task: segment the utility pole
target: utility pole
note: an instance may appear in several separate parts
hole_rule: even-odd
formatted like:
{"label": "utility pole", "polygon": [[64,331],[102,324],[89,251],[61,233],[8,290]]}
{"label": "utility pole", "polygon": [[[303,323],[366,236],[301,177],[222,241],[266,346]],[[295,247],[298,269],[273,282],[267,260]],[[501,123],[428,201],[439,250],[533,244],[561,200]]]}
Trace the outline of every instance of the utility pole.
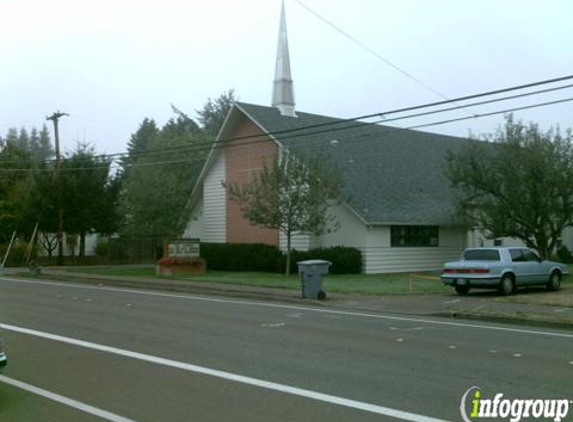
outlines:
{"label": "utility pole", "polygon": [[[56,155],[56,180],[59,184],[60,179],[61,157],[59,141],[58,121],[62,117],[70,115],[59,111],[54,113],[50,116],[46,116],[46,120],[52,120],[54,127],[54,131]],[[58,192],[58,224],[57,237],[58,247],[57,266],[63,266],[63,211],[61,197],[61,192]]]}

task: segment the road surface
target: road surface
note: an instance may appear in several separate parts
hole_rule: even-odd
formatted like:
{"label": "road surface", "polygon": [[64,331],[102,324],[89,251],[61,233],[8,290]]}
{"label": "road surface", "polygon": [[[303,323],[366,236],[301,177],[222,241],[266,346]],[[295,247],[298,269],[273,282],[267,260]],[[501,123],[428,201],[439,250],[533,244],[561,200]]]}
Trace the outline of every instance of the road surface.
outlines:
{"label": "road surface", "polygon": [[105,287],[0,278],[0,326],[10,361],[0,380],[0,421],[114,421],[118,422],[203,421],[419,421],[460,421],[461,396],[474,385],[489,396],[499,393],[512,398],[573,399],[573,333],[566,331],[391,315],[382,313],[341,311],[322,307],[153,292]]}

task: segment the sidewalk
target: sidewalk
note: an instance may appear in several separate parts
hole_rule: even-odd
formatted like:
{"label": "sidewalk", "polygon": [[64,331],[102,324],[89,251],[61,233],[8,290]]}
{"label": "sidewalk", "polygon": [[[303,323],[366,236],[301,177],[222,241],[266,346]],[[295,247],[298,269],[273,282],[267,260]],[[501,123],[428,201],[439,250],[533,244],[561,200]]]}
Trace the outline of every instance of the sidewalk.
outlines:
{"label": "sidewalk", "polygon": [[[386,312],[414,316],[436,316],[450,318],[475,319],[532,325],[554,326],[573,330],[573,307],[537,305],[502,302],[497,294],[489,291],[472,293],[463,297],[454,293],[448,294],[368,296],[353,294],[328,293],[328,279],[324,280],[327,293],[327,300],[321,302],[302,299],[300,290],[248,286],[242,285],[180,280],[152,279],[133,277],[108,276],[80,273],[72,273],[57,267],[43,267],[42,276],[49,279],[108,286],[144,289],[195,294],[225,296],[318,305],[334,309],[356,310],[366,312]],[[6,268],[3,273],[7,276],[23,276],[32,277],[27,268]]]}

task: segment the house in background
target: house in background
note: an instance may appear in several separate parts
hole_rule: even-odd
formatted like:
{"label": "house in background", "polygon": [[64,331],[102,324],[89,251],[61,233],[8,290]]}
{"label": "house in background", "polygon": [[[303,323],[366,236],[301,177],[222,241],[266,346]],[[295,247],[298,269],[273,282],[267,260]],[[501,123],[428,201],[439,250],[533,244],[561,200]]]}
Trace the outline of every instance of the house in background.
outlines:
{"label": "house in background", "polygon": [[203,242],[264,243],[286,249],[286,238],[278,231],[251,225],[242,215],[238,204],[230,200],[222,183],[229,182],[247,183],[252,175],[261,170],[264,162],[270,163],[282,149],[304,157],[319,155],[341,171],[344,184],[341,194],[341,203],[330,210],[341,225],[338,231],[321,236],[297,235],[293,240],[293,248],[300,250],[341,245],[356,247],[362,251],[364,273],[398,272],[440,269],[444,262],[457,259],[464,247],[492,244],[482,234],[469,230],[456,219],[455,195],[443,171],[447,151],[455,151],[469,141],[468,139],[345,120],[297,111],[295,105],[283,8],[281,21],[272,107],[241,103],[234,104],[226,119],[189,200],[186,210],[188,221],[184,236],[198,238]]}

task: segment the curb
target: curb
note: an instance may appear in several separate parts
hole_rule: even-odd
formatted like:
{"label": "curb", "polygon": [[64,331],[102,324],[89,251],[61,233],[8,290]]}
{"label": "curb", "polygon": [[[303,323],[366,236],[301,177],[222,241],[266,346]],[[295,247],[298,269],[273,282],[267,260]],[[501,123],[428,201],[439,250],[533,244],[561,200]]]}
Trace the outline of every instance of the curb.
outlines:
{"label": "curb", "polygon": [[556,319],[548,318],[543,314],[535,314],[527,315],[512,313],[495,312],[491,313],[485,312],[476,312],[460,310],[453,310],[449,312],[437,312],[430,315],[442,318],[457,319],[476,320],[526,326],[534,326],[550,328],[556,328],[569,330],[573,330],[573,321],[565,321]]}
{"label": "curb", "polygon": [[321,301],[277,294],[270,292],[236,289],[229,288],[221,284],[221,287],[215,288],[208,286],[193,285],[180,283],[174,283],[167,280],[160,283],[153,281],[139,281],[131,279],[118,279],[98,277],[86,277],[70,275],[50,274],[45,273],[37,275],[32,275],[24,273],[16,273],[11,276],[18,278],[51,281],[57,281],[67,283],[108,286],[151,290],[156,291],[173,292],[233,297],[251,299],[268,300],[272,300],[290,303],[305,304],[309,304],[321,306],[327,306]]}
{"label": "curb", "polygon": [[[230,285],[218,284],[219,288],[206,285],[188,284],[184,282],[173,282],[169,280],[158,282],[154,279],[143,281],[126,278],[122,279],[93,276],[87,277],[70,274],[48,273],[33,275],[26,273],[15,273],[11,275],[17,278],[64,282],[69,283],[143,289],[155,291],[174,292],[260,300],[272,300],[281,302],[329,307],[336,309],[347,309],[347,307],[336,306],[337,298],[325,301],[306,299],[294,295],[275,294],[271,291],[263,291],[229,288]],[[533,326],[573,330],[573,320],[565,321],[553,318],[548,314],[529,314],[505,312],[482,312],[451,309],[453,310],[426,313],[404,312],[393,310],[384,310],[385,313],[414,316],[429,316],[447,319],[461,319],[493,322],[525,326]],[[367,309],[353,306],[349,308],[359,311],[377,312],[373,309]]]}

